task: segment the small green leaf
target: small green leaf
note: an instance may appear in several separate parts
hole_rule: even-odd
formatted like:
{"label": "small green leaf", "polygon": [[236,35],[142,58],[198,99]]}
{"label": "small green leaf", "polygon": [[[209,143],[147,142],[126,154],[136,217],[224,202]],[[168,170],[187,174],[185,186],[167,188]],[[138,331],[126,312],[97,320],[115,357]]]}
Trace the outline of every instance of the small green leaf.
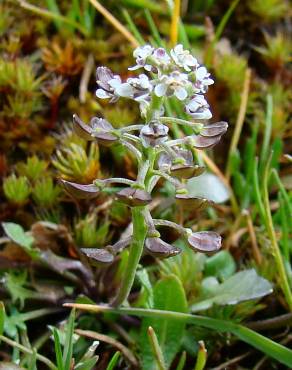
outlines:
{"label": "small green leaf", "polygon": [[222,305],[233,305],[243,301],[260,298],[272,292],[272,287],[270,283],[265,279],[257,275],[256,271],[253,269],[242,271],[237,273],[228,279],[218,287],[214,293],[214,296],[200,302],[196,303],[191,307],[191,311],[195,312],[203,310],[210,308],[213,304]]}
{"label": "small green leaf", "polygon": [[12,241],[26,249],[29,250],[31,249],[34,241],[33,237],[24,232],[23,228],[19,225],[14,223],[7,222],[9,223],[2,223],[3,228],[6,234]]}
{"label": "small green leaf", "polygon": [[202,370],[206,367],[205,366],[207,359],[207,351],[206,349],[203,341],[199,341],[199,346],[197,358],[195,368],[194,370]]}
{"label": "small green leaf", "polygon": [[[154,329],[159,343],[165,359],[166,367],[168,368],[181,346],[180,340],[183,336],[185,328],[185,321],[183,320],[175,321],[167,319],[144,318],[142,323],[140,339],[140,346],[142,354],[142,368],[146,370],[150,370],[155,368],[155,361],[147,335],[147,331],[150,325]],[[153,290],[154,298],[154,309],[167,310],[179,312],[187,312],[188,308],[184,290],[181,282],[175,275],[170,275],[163,278],[157,282]]]}

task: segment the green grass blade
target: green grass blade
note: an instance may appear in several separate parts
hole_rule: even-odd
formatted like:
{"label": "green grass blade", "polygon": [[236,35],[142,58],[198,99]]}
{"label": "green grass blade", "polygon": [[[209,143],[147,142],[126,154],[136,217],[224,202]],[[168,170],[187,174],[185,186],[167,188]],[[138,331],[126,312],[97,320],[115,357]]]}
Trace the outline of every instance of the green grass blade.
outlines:
{"label": "green grass blade", "polygon": [[133,35],[135,38],[139,43],[141,45],[145,44],[145,41],[142,35],[138,29],[137,28],[130,15],[126,9],[123,9],[122,12],[125,19],[128,25],[129,29],[133,34]]}
{"label": "green grass blade", "polygon": [[268,157],[269,153],[269,148],[271,136],[272,128],[272,124],[273,104],[273,100],[271,95],[267,95],[266,116],[265,125],[264,136],[261,150],[260,159],[260,172],[262,173],[264,167]]}
{"label": "green grass blade", "polygon": [[58,370],[64,370],[63,364],[62,351],[60,343],[60,340],[58,332],[56,328],[54,328],[53,331],[54,342],[55,348],[56,359]]}
{"label": "green grass blade", "polygon": [[74,330],[75,314],[75,310],[73,309],[70,314],[66,330],[66,336],[64,350],[63,356],[63,360],[65,364],[64,370],[70,370],[71,366],[71,362],[73,350],[73,334]]}
{"label": "green grass blade", "polygon": [[144,10],[144,11],[147,22],[151,32],[153,38],[156,43],[160,46],[165,47],[165,43],[161,38],[159,31],[153,19],[149,10],[147,9]]}
{"label": "green grass blade", "polygon": [[121,354],[118,350],[111,359],[106,369],[107,370],[113,370],[115,367],[116,366]]}

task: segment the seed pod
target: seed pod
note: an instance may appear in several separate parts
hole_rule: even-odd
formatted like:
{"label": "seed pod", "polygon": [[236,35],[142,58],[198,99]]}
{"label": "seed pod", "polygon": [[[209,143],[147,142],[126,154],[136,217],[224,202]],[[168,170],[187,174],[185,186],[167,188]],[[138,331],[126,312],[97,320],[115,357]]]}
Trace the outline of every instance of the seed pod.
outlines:
{"label": "seed pod", "polygon": [[222,121],[211,124],[208,124],[204,125],[203,129],[200,131],[200,135],[206,137],[212,137],[225,134],[225,133],[227,130],[228,126],[227,122]]}
{"label": "seed pod", "polygon": [[107,250],[106,249],[90,248],[81,248],[80,251],[95,262],[99,263],[106,264],[112,263],[114,259],[114,255]]}
{"label": "seed pod", "polygon": [[[170,173],[171,175],[181,179],[188,179],[192,177],[198,176],[203,173],[205,168],[201,166],[194,165],[193,160],[193,156],[190,150],[187,150],[179,148],[172,148],[175,152],[177,154],[177,158],[173,161],[168,153],[163,152],[160,156],[158,160],[158,168],[162,171]],[[174,162],[177,161],[177,163]]]}
{"label": "seed pod", "polygon": [[116,193],[116,196],[118,200],[126,204],[131,207],[139,206],[143,206],[149,204],[152,200],[151,195],[147,192],[145,190],[132,188],[133,187],[127,187]]}
{"label": "seed pod", "polygon": [[148,252],[155,257],[165,258],[172,257],[180,253],[181,253],[181,249],[180,249],[165,242],[161,239],[156,237],[149,237],[145,239],[145,244],[144,246],[147,252]]}
{"label": "seed pod", "polygon": [[115,243],[116,244],[106,246],[106,249],[112,253],[113,254],[115,254],[121,251],[127,247],[127,246],[131,244],[132,238],[133,237],[128,237],[123,239],[122,239]]}
{"label": "seed pod", "polygon": [[76,134],[80,137],[88,141],[93,141],[95,140],[93,136],[92,135],[92,131],[93,131],[91,126],[86,124],[75,114],[73,116],[73,129]]}
{"label": "seed pod", "polygon": [[169,128],[166,126],[162,124],[157,121],[153,121],[148,124],[149,125],[144,125],[141,130],[140,132],[140,136],[145,147],[150,147],[148,146],[154,147],[161,144],[162,143],[167,140]]}
{"label": "seed pod", "polygon": [[92,117],[90,124],[92,128],[92,136],[96,139],[97,139],[98,143],[105,146],[109,146],[118,141],[118,137],[111,133],[114,129],[112,125],[106,120],[102,118],[94,117],[93,119]]}
{"label": "seed pod", "polygon": [[192,135],[191,138],[190,144],[196,148],[199,149],[205,149],[210,148],[214,146],[220,141],[221,137],[221,135],[216,136],[212,137],[206,137],[199,135]]}
{"label": "seed pod", "polygon": [[210,231],[204,231],[200,232],[196,232],[191,234],[188,238],[188,242],[190,245],[193,250],[204,253],[209,252],[214,252],[220,249],[221,247],[222,238],[221,237],[218,233]]}
{"label": "seed pod", "polygon": [[204,198],[195,197],[185,194],[176,194],[175,198],[176,198],[177,203],[187,210],[199,210],[199,211],[203,210],[208,206],[214,202],[212,202]]}
{"label": "seed pod", "polygon": [[171,175],[172,175],[181,179],[189,179],[200,175],[204,172],[205,168],[205,167],[197,165],[192,165],[194,166],[189,165],[178,164],[171,166]]}
{"label": "seed pod", "polygon": [[72,182],[70,182],[66,180],[60,179],[60,182],[68,193],[72,196],[79,199],[90,199],[94,198],[99,194],[100,190],[98,187],[93,184],[89,184],[87,185],[83,184],[79,184]]}

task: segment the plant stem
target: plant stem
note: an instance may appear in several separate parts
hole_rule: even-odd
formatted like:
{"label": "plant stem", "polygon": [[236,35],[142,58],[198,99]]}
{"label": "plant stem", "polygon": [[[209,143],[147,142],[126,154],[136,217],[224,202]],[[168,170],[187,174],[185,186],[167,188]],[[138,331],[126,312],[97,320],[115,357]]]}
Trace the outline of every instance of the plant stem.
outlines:
{"label": "plant stem", "polygon": [[292,295],[289,283],[280,249],[278,244],[273,222],[270,206],[269,199],[269,191],[268,187],[270,170],[271,155],[264,170],[263,177],[263,201],[265,210],[266,218],[266,226],[267,232],[271,242],[272,250],[273,254],[276,264],[279,276],[280,284],[290,310],[292,312]]}
{"label": "plant stem", "polygon": [[130,250],[126,270],[118,294],[111,304],[114,306],[119,306],[127,299],[132,287],[134,281],[137,268],[143,251],[144,243],[147,233],[147,228],[144,217],[143,213],[145,206],[141,207],[133,207],[132,210],[133,234],[132,245],[131,243]]}

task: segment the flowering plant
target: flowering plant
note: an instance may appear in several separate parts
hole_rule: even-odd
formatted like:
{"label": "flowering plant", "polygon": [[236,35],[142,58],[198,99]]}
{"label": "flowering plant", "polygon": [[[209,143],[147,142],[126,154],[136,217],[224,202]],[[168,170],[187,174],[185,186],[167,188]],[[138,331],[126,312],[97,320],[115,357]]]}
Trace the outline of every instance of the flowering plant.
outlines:
{"label": "flowering plant", "polygon": [[[166,220],[153,219],[149,209],[153,190],[161,177],[172,183],[176,190],[176,202],[187,209],[203,209],[211,203],[206,199],[191,196],[186,189],[185,180],[201,174],[204,168],[194,163],[193,150],[214,147],[228,128],[227,122],[210,123],[205,122],[213,116],[204,95],[210,85],[214,83],[205,67],[199,64],[189,51],[183,49],[182,45],[177,45],[169,53],[164,49],[145,45],[136,49],[133,54],[136,59],[136,64],[128,70],[142,69],[146,72],[135,77],[131,77],[124,81],[107,67],[98,67],[96,73],[98,88],[96,92],[97,97],[114,102],[123,97],[138,102],[144,123],[116,129],[105,119],[94,117],[89,124],[84,123],[77,115],[73,116],[74,130],[83,138],[89,141],[95,141],[101,145],[109,146],[120,142],[137,158],[138,170],[136,181],[124,178],[96,179],[92,184],[84,185],[62,180],[63,185],[69,193],[76,197],[89,199],[95,197],[113,183],[125,184],[124,188],[115,194],[117,199],[132,208],[133,231],[131,236],[103,249],[83,249],[83,253],[99,262],[110,263],[118,252],[130,244],[130,249],[127,268],[118,294],[112,303],[119,306],[127,298],[132,286],[139,261],[144,250],[151,254],[162,257],[169,257],[178,254],[181,250],[163,241],[156,226],[164,226],[174,228],[185,238],[192,249],[202,252],[214,252],[221,247],[221,237],[217,233],[204,231],[196,232]],[[194,121],[189,121],[164,115],[164,104],[169,97],[173,97],[183,105],[185,111]],[[169,137],[169,128],[171,124],[186,125],[192,128],[193,134],[174,140]]]}

